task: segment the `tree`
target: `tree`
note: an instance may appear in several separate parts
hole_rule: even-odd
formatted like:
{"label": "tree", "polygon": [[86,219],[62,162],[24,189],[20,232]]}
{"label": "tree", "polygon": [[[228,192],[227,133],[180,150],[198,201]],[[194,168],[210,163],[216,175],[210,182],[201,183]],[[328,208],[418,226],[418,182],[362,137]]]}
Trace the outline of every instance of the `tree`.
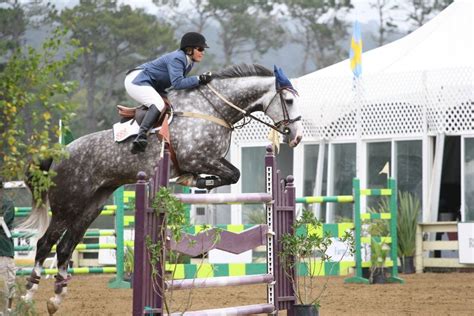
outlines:
{"label": "tree", "polygon": [[23,38],[28,26],[39,26],[47,17],[49,12],[53,7],[49,3],[45,3],[41,0],[24,1],[14,0],[0,0],[1,7],[0,8],[0,56],[4,56],[6,58],[16,49],[22,45],[24,40]]}
{"label": "tree", "polygon": [[[21,46],[21,37],[24,33],[26,29],[26,24],[25,14],[23,10],[16,0],[10,7],[4,7],[0,8],[0,50],[1,56]],[[15,25],[15,27],[11,26]]]}
{"label": "tree", "polygon": [[86,128],[81,132],[91,132],[110,125],[113,121],[107,114],[114,109],[113,104],[123,98],[123,85],[122,81],[126,71],[169,50],[176,48],[176,42],[173,36],[173,31],[167,24],[161,23],[154,16],[147,14],[142,10],[132,10],[130,6],[117,4],[117,1],[106,0],[100,1],[82,0],[80,4],[70,9],[66,9],[56,15],[56,20],[66,27],[71,30],[71,40],[78,40],[80,47],[84,48],[84,53],[78,63],[81,81],[86,92],[86,105],[84,111],[79,113],[79,119]]}
{"label": "tree", "polygon": [[408,0],[407,5],[406,3],[405,8],[408,12],[408,16],[406,20],[411,23],[411,27],[409,31],[410,32],[419,28],[433,17],[438,13],[446,8],[450,4],[454,1],[452,0]]}
{"label": "tree", "polygon": [[308,73],[308,62],[313,61],[318,68],[322,68],[342,59],[347,56],[348,45],[346,39],[348,32],[348,25],[344,20],[345,15],[352,7],[350,0],[338,1],[333,0],[329,1],[325,0],[279,0],[282,4],[286,5],[286,10],[291,22],[296,24],[291,32],[292,40],[303,47],[304,57],[301,66],[301,73]]}
{"label": "tree", "polygon": [[16,49],[6,63],[4,69],[0,74],[0,111],[2,118],[0,122],[0,175],[7,179],[20,180],[25,179],[25,171],[30,172],[39,189],[45,189],[51,185],[51,178],[54,174],[43,174],[38,166],[41,161],[49,158],[60,159],[65,156],[65,151],[58,141],[59,133],[59,127],[57,123],[60,118],[67,124],[69,120],[73,106],[68,100],[68,95],[74,90],[74,83],[70,81],[63,81],[64,69],[80,54],[77,50],[59,57],[60,49],[64,47],[63,41],[64,31],[56,30],[51,38],[44,42],[41,50],[36,50],[31,47]]}
{"label": "tree", "polygon": [[[170,17],[174,22],[176,28],[180,27],[194,30],[202,33],[206,27],[215,28],[218,35],[219,43],[222,47],[223,57],[225,66],[235,62],[235,56],[250,55],[252,60],[263,55],[270,49],[279,47],[283,43],[284,37],[284,31],[277,19],[273,1],[255,0],[190,0],[190,4],[193,8],[193,14],[190,14],[189,7],[180,6],[180,2],[176,0],[154,0],[155,5],[168,7],[175,13]],[[210,43],[214,48],[216,47]]]}
{"label": "tree", "polygon": [[394,33],[396,31],[397,27],[392,16],[390,16],[390,12],[394,10],[398,9],[398,5],[393,3],[393,1],[389,0],[376,0],[369,5],[376,10],[378,15],[379,25],[376,35],[374,38],[378,45],[379,46],[383,46],[387,41],[387,36]]}
{"label": "tree", "polygon": [[284,31],[273,12],[273,5],[266,2],[268,1],[253,0],[229,1],[221,0],[209,0],[206,11],[211,12],[214,21],[218,23],[219,27],[219,38],[223,48],[224,58],[225,65],[231,64],[235,57],[242,54],[248,54],[252,57],[260,56],[267,52],[270,48],[277,48],[282,44],[284,37]]}

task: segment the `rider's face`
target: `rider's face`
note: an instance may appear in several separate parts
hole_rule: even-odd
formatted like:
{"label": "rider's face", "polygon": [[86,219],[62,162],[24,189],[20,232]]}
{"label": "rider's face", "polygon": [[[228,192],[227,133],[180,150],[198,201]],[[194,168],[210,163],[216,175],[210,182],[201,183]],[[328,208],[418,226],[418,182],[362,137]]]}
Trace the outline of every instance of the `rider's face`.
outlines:
{"label": "rider's face", "polygon": [[204,55],[204,48],[198,47],[197,47],[193,49],[192,59],[196,62],[200,62],[203,59]]}

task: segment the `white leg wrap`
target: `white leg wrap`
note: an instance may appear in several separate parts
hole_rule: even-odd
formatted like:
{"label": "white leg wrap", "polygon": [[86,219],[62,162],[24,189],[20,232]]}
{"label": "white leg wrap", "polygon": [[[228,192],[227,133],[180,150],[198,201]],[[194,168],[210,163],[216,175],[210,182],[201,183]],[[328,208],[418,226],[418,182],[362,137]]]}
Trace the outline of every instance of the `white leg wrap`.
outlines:
{"label": "white leg wrap", "polygon": [[37,291],[39,287],[39,285],[38,284],[34,284],[31,289],[27,290],[26,294],[22,296],[21,297],[22,300],[27,302],[31,302],[33,300],[34,296]]}

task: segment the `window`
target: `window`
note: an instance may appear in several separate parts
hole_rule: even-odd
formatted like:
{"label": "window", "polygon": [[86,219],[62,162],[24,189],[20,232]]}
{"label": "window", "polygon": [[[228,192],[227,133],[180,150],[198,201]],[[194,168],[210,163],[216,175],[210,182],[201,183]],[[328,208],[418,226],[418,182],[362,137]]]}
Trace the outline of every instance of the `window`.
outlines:
{"label": "window", "polygon": [[396,144],[397,155],[396,162],[397,163],[396,170],[396,177],[398,189],[399,192],[408,192],[420,200],[420,205],[422,205],[422,140],[414,140],[412,141],[397,141]]}
{"label": "window", "polygon": [[464,203],[465,217],[465,221],[474,221],[474,138],[466,138],[464,145]]}
{"label": "window", "polygon": [[[367,188],[371,189],[382,188],[387,188],[387,180],[390,175],[391,161],[391,142],[381,142],[377,143],[367,143]],[[383,197],[373,197],[369,196],[367,199],[367,207],[377,207],[382,198]]]}
{"label": "window", "polygon": [[[304,172],[303,185],[303,196],[312,196],[314,195],[317,167],[319,156],[319,144],[309,144],[304,146],[304,161],[303,168]],[[323,175],[321,191],[321,195],[327,195],[327,161],[328,155],[327,153],[328,145],[326,145],[323,166]],[[325,223],[326,217],[326,203],[320,205],[320,215],[319,220]],[[306,209],[312,209],[313,205],[309,204],[305,204],[304,207]]]}
{"label": "window", "polygon": [[[333,195],[352,195],[352,181],[355,176],[356,178],[356,143],[351,144],[334,144],[333,147],[333,175],[334,179],[333,188]],[[334,217],[336,222],[340,221],[344,218],[353,218],[353,205],[350,203],[333,203],[334,213]]]}
{"label": "window", "polygon": [[[246,147],[242,148],[242,166],[241,170],[242,186],[242,193],[260,193],[265,192],[265,170],[264,159],[266,152],[266,148],[262,146],[260,147]],[[280,147],[280,152],[276,155],[277,159],[277,167],[279,168],[281,177],[284,178],[289,175],[293,175],[293,149],[288,147],[287,145],[282,144]],[[264,205],[252,205],[242,205],[243,224],[256,224],[260,221],[265,222]]]}

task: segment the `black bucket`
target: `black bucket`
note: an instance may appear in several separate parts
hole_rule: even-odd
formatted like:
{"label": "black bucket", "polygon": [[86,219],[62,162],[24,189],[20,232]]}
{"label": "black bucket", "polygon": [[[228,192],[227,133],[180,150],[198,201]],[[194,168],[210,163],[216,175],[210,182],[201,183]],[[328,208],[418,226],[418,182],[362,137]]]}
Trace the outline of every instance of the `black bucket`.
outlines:
{"label": "black bucket", "polygon": [[294,310],[294,315],[297,316],[318,316],[319,314],[319,310],[318,310],[316,305],[302,304],[297,304],[293,306]]}

